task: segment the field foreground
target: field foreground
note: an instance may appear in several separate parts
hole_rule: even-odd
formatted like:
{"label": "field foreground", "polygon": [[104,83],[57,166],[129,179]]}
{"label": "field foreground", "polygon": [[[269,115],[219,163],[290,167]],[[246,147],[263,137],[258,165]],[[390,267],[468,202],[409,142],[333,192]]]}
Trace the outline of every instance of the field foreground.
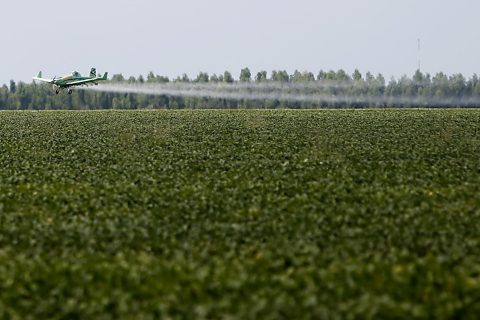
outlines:
{"label": "field foreground", "polygon": [[169,318],[201,319],[206,318],[275,319],[312,318],[477,318],[480,308],[480,110],[349,110],[295,111],[255,111],[0,112],[0,318],[27,319],[60,318],[70,319]]}

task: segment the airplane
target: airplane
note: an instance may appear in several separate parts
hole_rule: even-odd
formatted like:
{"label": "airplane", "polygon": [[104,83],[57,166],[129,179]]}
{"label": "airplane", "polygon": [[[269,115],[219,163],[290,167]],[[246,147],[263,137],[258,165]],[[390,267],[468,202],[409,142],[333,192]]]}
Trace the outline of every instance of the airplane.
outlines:
{"label": "airplane", "polygon": [[97,76],[95,68],[92,68],[88,77],[82,75],[78,72],[74,71],[69,75],[64,76],[59,78],[55,77],[52,79],[48,79],[42,78],[42,72],[40,71],[37,76],[32,78],[35,80],[52,84],[56,94],[59,94],[60,90],[68,89],[68,94],[72,94],[72,87],[78,86],[98,85],[98,81],[103,81],[108,80],[108,71],[102,76]]}

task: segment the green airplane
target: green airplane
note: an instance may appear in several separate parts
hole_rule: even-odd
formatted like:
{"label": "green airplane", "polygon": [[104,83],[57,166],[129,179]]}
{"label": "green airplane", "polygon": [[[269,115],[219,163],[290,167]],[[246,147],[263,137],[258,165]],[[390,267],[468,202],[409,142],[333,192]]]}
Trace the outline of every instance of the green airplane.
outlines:
{"label": "green airplane", "polygon": [[102,76],[104,77],[97,76],[95,68],[92,68],[88,77],[82,76],[79,72],[75,71],[68,75],[58,78],[48,79],[42,78],[42,72],[40,71],[37,76],[32,78],[35,80],[52,84],[56,94],[65,89],[68,90],[68,94],[73,93],[72,88],[76,86],[98,85],[98,81],[103,81],[108,80],[108,71]]}

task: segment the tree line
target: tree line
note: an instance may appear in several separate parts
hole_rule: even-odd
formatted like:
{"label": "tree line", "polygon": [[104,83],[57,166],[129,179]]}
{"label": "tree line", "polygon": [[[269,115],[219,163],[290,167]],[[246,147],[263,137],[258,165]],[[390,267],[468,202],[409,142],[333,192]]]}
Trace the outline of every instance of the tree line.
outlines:
{"label": "tree line", "polygon": [[318,101],[290,100],[284,100],[273,98],[252,100],[248,99],[229,99],[205,97],[186,97],[176,96],[102,92],[83,90],[75,90],[73,94],[56,94],[50,85],[18,82],[13,81],[0,87],[0,109],[13,110],[74,109],[78,110],[91,109],[138,109],[147,108],[151,109],[162,108],[168,109],[197,108],[313,108],[330,107],[347,108],[388,107],[480,107],[480,81],[476,74],[468,79],[461,74],[447,75],[441,72],[433,76],[418,69],[412,77],[404,76],[398,79],[392,78],[387,82],[382,74],[373,75],[369,72],[363,74],[356,69],[351,75],[343,70],[320,71],[316,75],[309,71],[289,73],[285,70],[263,71],[252,74],[249,68],[243,68],[236,80],[228,70],[221,74],[210,74],[201,71],[196,77],[191,79],[185,74],[173,79],[150,72],[146,77],[142,76],[125,78],[122,74],[113,75],[111,82],[116,83],[135,84],[152,83],[166,84],[173,83],[204,83],[220,84],[251,83],[284,84],[287,91],[298,95],[315,94],[319,96]]}

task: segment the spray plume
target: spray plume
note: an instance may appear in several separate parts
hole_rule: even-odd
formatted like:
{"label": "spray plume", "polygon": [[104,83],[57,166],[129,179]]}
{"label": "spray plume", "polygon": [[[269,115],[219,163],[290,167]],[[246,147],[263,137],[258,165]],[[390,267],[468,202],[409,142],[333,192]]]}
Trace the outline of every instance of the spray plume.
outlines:
{"label": "spray plume", "polygon": [[327,104],[344,105],[358,104],[376,106],[413,106],[436,107],[480,107],[480,96],[470,96],[460,97],[456,96],[438,97],[386,95],[379,90],[386,87],[378,84],[357,83],[353,81],[322,80],[310,82],[263,82],[258,83],[248,82],[222,83],[193,83],[175,82],[158,84],[160,83],[130,83],[114,82],[96,87],[86,87],[81,89],[88,90],[124,94],[135,94],[158,95],[177,97],[187,97],[210,98],[233,100],[250,100],[254,101],[273,100],[292,102],[303,102],[319,106]]}

